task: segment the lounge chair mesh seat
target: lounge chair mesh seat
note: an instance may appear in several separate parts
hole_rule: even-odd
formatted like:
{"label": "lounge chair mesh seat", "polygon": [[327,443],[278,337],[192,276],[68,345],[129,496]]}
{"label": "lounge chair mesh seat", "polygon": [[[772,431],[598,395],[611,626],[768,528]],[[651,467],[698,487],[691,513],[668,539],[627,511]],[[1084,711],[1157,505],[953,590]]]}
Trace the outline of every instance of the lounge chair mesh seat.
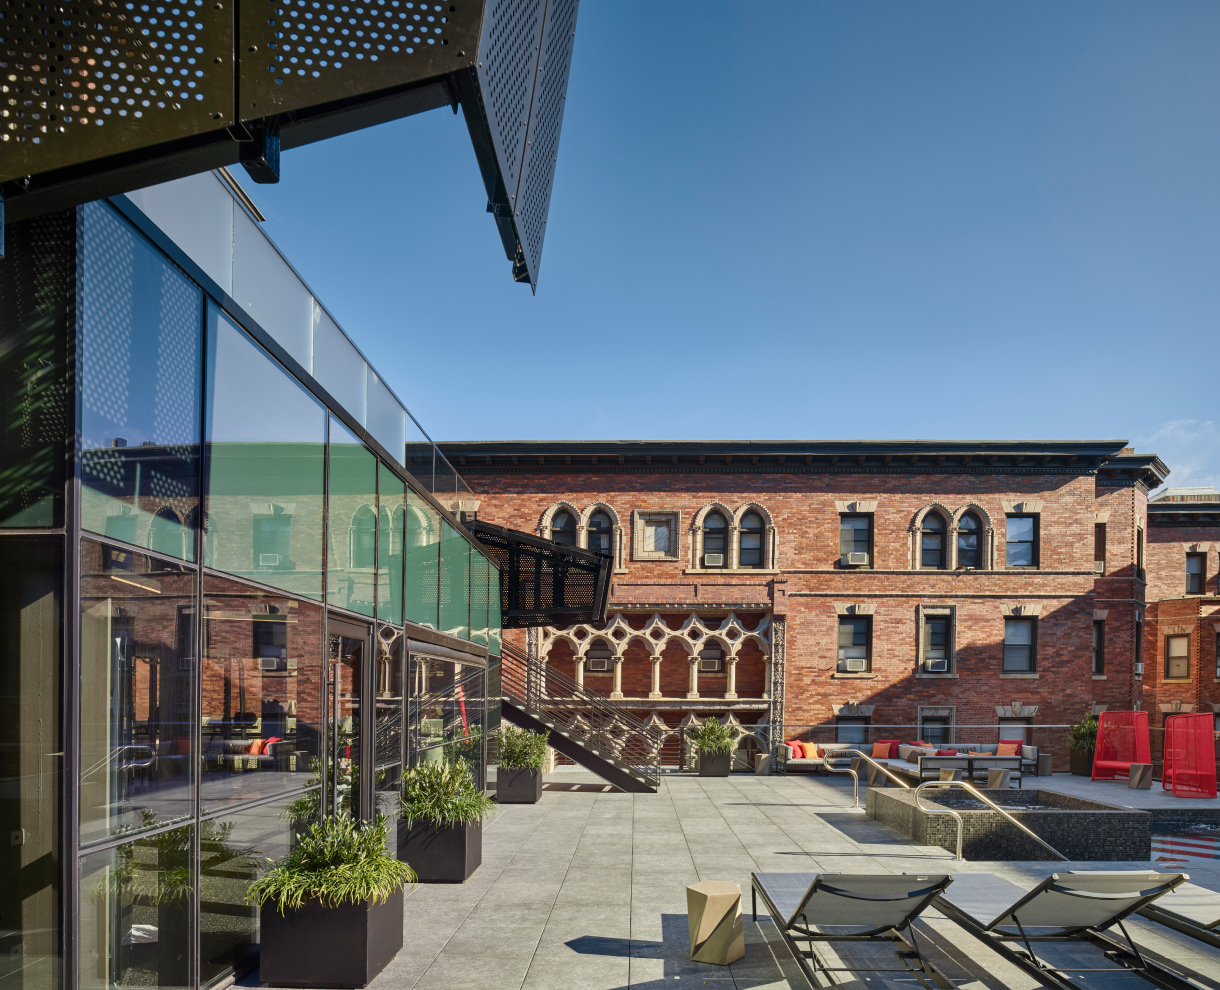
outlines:
{"label": "lounge chair mesh seat", "polygon": [[1148,711],[1107,711],[1098,715],[1098,728],[1091,780],[1129,779],[1131,763],[1149,764],[1151,760]]}
{"label": "lounge chair mesh seat", "polygon": [[1163,790],[1170,790],[1175,797],[1190,798],[1216,798],[1217,792],[1214,716],[1211,712],[1168,716],[1165,725],[1164,754],[1162,784]]}
{"label": "lounge chair mesh seat", "polygon": [[[1186,881],[1184,874],[1131,871],[1111,872],[1072,872],[1052,875],[1029,891],[991,874],[958,874],[954,885],[937,898],[937,907],[981,941],[1052,988],[1068,988],[1080,986],[1070,978],[1072,973],[1134,972],[1158,986],[1188,986],[1179,975],[1147,960],[1127,934],[1121,921]],[[1039,942],[1072,942],[1094,945],[1106,954],[1095,963],[1111,962],[1111,966],[1053,967],[1037,956],[1032,945]],[[1121,940],[1105,930],[1116,925],[1123,936]],[[1014,942],[1024,945],[1024,952],[1009,945]]]}
{"label": "lounge chair mesh seat", "polygon": [[[923,987],[952,988],[952,984],[923,957],[910,924],[954,880],[951,875],[800,873],[752,873],[752,907],[755,920],[760,895],[786,943],[812,985],[818,987],[822,976],[832,985],[837,982],[833,973],[862,971],[861,967],[827,967],[814,949],[814,942],[876,941],[893,943],[900,967],[872,968],[863,971],[903,973],[914,976]],[[798,940],[809,943],[806,951],[797,944]],[[904,927],[911,937],[909,942],[902,934]]]}

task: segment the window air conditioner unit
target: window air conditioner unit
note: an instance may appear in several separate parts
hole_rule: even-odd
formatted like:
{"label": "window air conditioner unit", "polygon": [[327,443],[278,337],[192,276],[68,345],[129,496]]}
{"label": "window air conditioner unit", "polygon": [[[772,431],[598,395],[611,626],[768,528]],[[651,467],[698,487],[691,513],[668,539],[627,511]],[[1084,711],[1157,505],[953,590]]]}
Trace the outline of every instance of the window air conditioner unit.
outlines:
{"label": "window air conditioner unit", "polygon": [[1134,664],[1134,674],[1138,677],[1142,677],[1144,673],[1144,668],[1145,664],[1141,662]]}
{"label": "window air conditioner unit", "polygon": [[854,552],[846,555],[845,560],[848,565],[866,565],[870,562],[868,553],[862,552]]}
{"label": "window air conditioner unit", "polygon": [[926,670],[929,672],[948,672],[948,660],[944,658],[939,659],[931,659],[926,661]]}
{"label": "window air conditioner unit", "polygon": [[699,661],[699,668],[700,672],[711,673],[716,673],[720,671],[721,667],[721,660],[718,658],[701,658]]}
{"label": "window air conditioner unit", "polygon": [[273,553],[259,553],[259,566],[278,566],[280,563],[280,555]]}
{"label": "window air conditioner unit", "polygon": [[1094,573],[1099,574],[1103,574],[1105,569],[1105,560],[1095,560],[1094,565]]}
{"label": "window air conditioner unit", "polygon": [[846,672],[862,673],[866,671],[868,662],[864,659],[847,659],[844,662]]}
{"label": "window air conditioner unit", "polygon": [[259,669],[265,671],[274,671],[279,669],[280,659],[273,657],[267,658],[259,658]]}
{"label": "window air conditioner unit", "polygon": [[724,554],[719,553],[715,554],[704,554],[704,567],[723,567],[725,564]]}
{"label": "window air conditioner unit", "polygon": [[608,671],[610,662],[609,658],[599,657],[588,657],[587,662],[589,671]]}

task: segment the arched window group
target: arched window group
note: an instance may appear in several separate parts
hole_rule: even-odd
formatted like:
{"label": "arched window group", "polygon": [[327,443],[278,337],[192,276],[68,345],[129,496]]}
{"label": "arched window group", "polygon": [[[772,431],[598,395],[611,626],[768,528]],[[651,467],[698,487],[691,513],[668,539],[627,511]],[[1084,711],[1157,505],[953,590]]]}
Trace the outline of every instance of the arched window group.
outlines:
{"label": "arched window group", "polygon": [[617,517],[611,508],[603,504],[594,504],[581,511],[569,503],[561,502],[548,509],[541,520],[540,535],[562,545],[580,547],[611,556],[617,569],[622,567],[621,529]]}
{"label": "arched window group", "polygon": [[761,512],[753,507],[744,507],[735,514],[724,508],[713,506],[704,511],[701,519],[696,515],[694,557],[693,566],[698,569],[766,568],[768,559],[767,525]]}
{"label": "arched window group", "polygon": [[977,513],[973,510],[966,510],[954,523],[937,508],[931,508],[924,514],[917,527],[917,566],[922,569],[979,569],[983,567],[983,526]]}

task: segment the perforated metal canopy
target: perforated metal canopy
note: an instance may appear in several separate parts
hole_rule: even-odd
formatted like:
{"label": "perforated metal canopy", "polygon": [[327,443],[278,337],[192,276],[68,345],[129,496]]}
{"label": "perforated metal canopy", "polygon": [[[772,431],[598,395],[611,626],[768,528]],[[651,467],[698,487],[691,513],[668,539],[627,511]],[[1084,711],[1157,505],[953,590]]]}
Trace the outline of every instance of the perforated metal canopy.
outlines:
{"label": "perforated metal canopy", "polygon": [[501,613],[503,628],[555,626],[604,621],[608,602],[612,557],[595,552],[561,544],[525,533],[475,520],[465,524],[501,567]]}
{"label": "perforated metal canopy", "polygon": [[[279,151],[445,105],[463,109],[495,220],[516,280],[537,284],[580,0],[240,0],[168,0],[130,3],[107,0],[23,0],[7,5],[0,29],[0,180],[8,219],[16,220],[240,161],[257,182],[278,180]],[[353,181],[369,171],[368,162],[353,167]]]}

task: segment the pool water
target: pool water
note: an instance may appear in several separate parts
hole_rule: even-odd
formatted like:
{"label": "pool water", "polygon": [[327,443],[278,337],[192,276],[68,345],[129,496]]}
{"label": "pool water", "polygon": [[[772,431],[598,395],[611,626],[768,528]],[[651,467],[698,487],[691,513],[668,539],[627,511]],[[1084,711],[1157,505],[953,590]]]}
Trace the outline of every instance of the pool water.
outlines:
{"label": "pool water", "polygon": [[1220,824],[1185,824],[1178,826],[1167,823],[1151,836],[1152,860],[1167,867],[1178,867],[1187,865],[1191,860],[1204,859],[1220,859]]}

